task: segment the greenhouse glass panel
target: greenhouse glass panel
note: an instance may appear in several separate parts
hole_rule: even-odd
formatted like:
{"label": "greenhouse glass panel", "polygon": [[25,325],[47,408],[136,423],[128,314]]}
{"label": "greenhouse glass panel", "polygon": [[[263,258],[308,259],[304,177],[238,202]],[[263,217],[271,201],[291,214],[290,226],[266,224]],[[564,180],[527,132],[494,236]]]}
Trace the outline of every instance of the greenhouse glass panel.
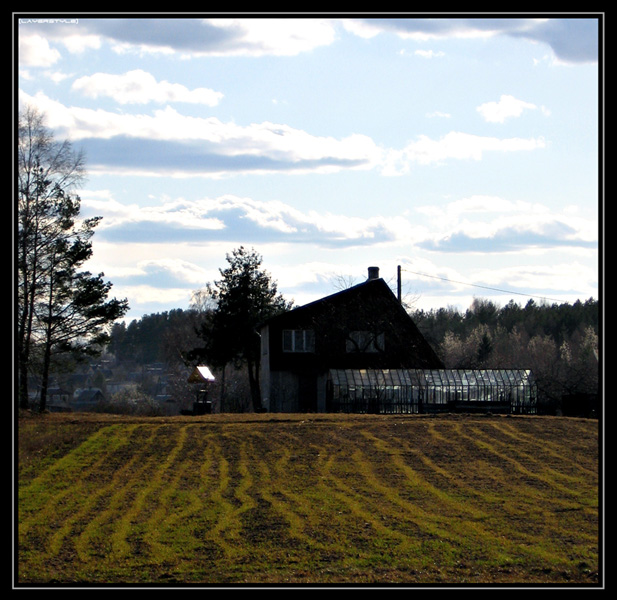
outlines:
{"label": "greenhouse glass panel", "polygon": [[536,414],[537,389],[530,370],[426,370],[420,369],[368,370],[333,370],[329,371],[327,398],[329,412],[413,413],[440,412],[491,412]]}

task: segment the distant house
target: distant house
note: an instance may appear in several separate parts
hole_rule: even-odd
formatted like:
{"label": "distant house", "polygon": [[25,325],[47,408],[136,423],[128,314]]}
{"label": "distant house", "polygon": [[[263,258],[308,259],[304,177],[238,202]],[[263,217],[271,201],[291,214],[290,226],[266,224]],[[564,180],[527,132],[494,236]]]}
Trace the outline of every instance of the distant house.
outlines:
{"label": "distant house", "polygon": [[92,410],[97,407],[98,404],[104,401],[104,396],[100,389],[96,388],[88,388],[84,389],[76,390],[71,401],[71,406],[74,411],[87,411]]}
{"label": "distant house", "polygon": [[379,270],[371,266],[368,278],[365,282],[282,314],[267,321],[261,328],[261,362],[260,381],[263,406],[271,412],[299,412],[308,411],[323,412],[327,411],[327,390],[329,374],[334,370],[390,369],[443,369],[442,363],[384,280],[379,277]]}
{"label": "distant house", "polygon": [[70,393],[62,388],[54,387],[48,389],[47,392],[46,408],[51,412],[71,412],[70,397]]}

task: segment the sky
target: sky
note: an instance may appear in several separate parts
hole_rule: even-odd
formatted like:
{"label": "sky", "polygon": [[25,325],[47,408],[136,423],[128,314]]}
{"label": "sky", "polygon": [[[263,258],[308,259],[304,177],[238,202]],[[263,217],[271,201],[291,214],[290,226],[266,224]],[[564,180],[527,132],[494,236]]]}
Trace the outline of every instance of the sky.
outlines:
{"label": "sky", "polygon": [[93,238],[93,257],[84,267],[114,284],[110,296],[129,299],[128,320],[190,305],[192,293],[219,279],[233,249],[255,249],[282,295],[299,306],[366,279],[368,266],[379,266],[381,276],[396,290],[398,265],[404,301],[414,309],[469,308],[474,298],[487,298],[502,306],[510,302],[571,302],[599,297],[602,213],[601,144],[602,22],[597,15],[457,16],[270,15],[33,15],[15,14],[17,107],[37,107],[58,140],[67,139],[86,156],[87,179],[79,191],[82,217],[103,216]]}

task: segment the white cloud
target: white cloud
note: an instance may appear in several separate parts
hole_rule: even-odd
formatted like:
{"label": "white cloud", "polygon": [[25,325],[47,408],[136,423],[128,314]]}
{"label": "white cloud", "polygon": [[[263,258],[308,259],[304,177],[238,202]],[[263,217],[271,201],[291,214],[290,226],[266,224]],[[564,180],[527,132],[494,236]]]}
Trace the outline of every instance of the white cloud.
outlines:
{"label": "white cloud", "polygon": [[140,261],[137,265],[142,275],[152,279],[160,284],[162,279],[166,279],[173,282],[198,286],[204,283],[209,274],[207,270],[197,265],[193,262],[178,258],[173,258],[166,257]]}
{"label": "white cloud", "polygon": [[51,48],[50,43],[62,45],[72,54],[100,49],[105,41],[116,54],[158,55],[173,56],[183,59],[207,56],[293,56],[332,44],[336,38],[336,22],[327,19],[305,18],[254,18],[238,19],[218,18],[208,19],[173,17],[169,18],[108,18],[94,19],[82,18],[67,22],[60,19],[54,22],[52,26],[43,19],[23,19],[20,23],[20,45],[23,41],[22,66],[48,66],[60,58],[58,51]]}
{"label": "white cloud", "polygon": [[446,113],[439,111],[434,111],[430,113],[425,114],[427,118],[451,118],[451,114],[450,113]]}
{"label": "white cloud", "polygon": [[440,207],[432,206],[419,207],[417,211],[428,218],[430,235],[417,242],[424,248],[446,252],[476,252],[493,253],[504,252],[533,253],[541,249],[545,251],[557,248],[569,248],[582,254],[595,250],[597,243],[597,234],[593,220],[574,215],[568,210],[556,212],[541,204],[522,201],[512,201],[499,197],[477,195],[454,201]]}
{"label": "white cloud", "polygon": [[530,151],[543,148],[546,144],[542,138],[504,138],[488,137],[453,131],[436,140],[422,134],[401,150],[382,148],[366,135],[353,134],[341,139],[314,135],[287,125],[268,122],[241,125],[211,117],[206,118],[186,116],[169,106],[149,114],[120,114],[108,111],[66,106],[40,93],[32,97],[22,92],[20,102],[35,105],[46,117],[48,126],[60,137],[69,137],[73,142],[83,140],[87,147],[89,168],[92,173],[137,174],[157,176],[165,175],[177,177],[219,177],[225,174],[286,172],[291,173],[329,173],[347,169],[377,169],[384,175],[398,175],[408,172],[413,164],[426,165],[452,160],[480,160],[485,152],[509,152]]}
{"label": "white cloud", "polygon": [[[496,18],[483,19],[467,18],[442,19],[420,18],[323,19],[309,18],[254,18],[238,19],[216,18],[211,19],[181,18],[119,18],[97,19],[79,18],[79,34],[74,24],[54,23],[54,28],[31,21],[20,26],[20,34],[34,32],[65,45],[73,54],[89,48],[98,49],[104,39],[118,52],[172,54],[182,57],[215,56],[292,56],[332,44],[337,38],[337,27],[342,26],[346,31],[367,39],[385,32],[393,33],[401,38],[419,41],[450,38],[467,39],[483,39],[503,35],[548,44],[559,59],[566,62],[598,61],[598,20],[592,18],[552,19]],[[156,28],[150,26],[156,20]]]}
{"label": "white cloud", "polygon": [[206,56],[249,56],[256,57],[268,55],[283,56],[292,56],[332,43],[336,36],[334,24],[327,20],[294,18],[278,19],[259,18],[237,19],[224,18],[202,19],[163,18],[158,20],[156,29],[141,26],[146,19],[110,20],[80,19],[80,26],[83,31],[107,39],[112,45],[115,52],[125,54],[130,53],[170,55],[174,53],[183,58]]}
{"label": "white cloud", "polygon": [[441,57],[445,56],[445,53],[441,51],[425,50],[415,50],[414,54],[423,58],[427,58],[428,59],[437,57]]}
{"label": "white cloud", "polygon": [[395,174],[406,171],[413,162],[422,165],[438,163],[448,160],[480,160],[485,152],[505,152],[528,151],[545,148],[545,141],[541,138],[501,138],[481,136],[460,132],[451,132],[438,139],[432,139],[425,135],[418,136],[416,140],[410,143],[403,149],[399,151],[392,150],[388,152],[384,171],[389,174]]}
{"label": "white cloud", "polygon": [[97,50],[101,48],[102,42],[100,36],[96,35],[84,35],[74,34],[64,36],[59,40],[66,48],[70,53],[77,54],[83,53],[87,50]]}
{"label": "white cloud", "polygon": [[124,204],[112,199],[96,199],[91,197],[82,199],[82,212],[84,216],[104,214],[104,218],[98,229],[102,231],[115,228],[129,224],[151,225],[162,225],[172,228],[178,228],[190,230],[195,229],[208,231],[222,229],[226,226],[219,218],[206,218],[207,208],[198,203],[187,203],[181,200],[171,201],[159,206],[139,206],[135,204]]}
{"label": "white cloud", "polygon": [[548,44],[559,61],[570,63],[596,62],[598,58],[599,17],[591,14],[589,18],[502,18],[477,19],[473,18],[412,18],[408,19],[392,18],[349,19],[342,22],[346,30],[358,36],[369,39],[383,33],[392,33],[401,38],[422,41],[451,38],[458,39],[485,39],[497,36],[508,36]]}
{"label": "white cloud", "polygon": [[52,81],[57,84],[62,82],[63,81],[72,77],[72,75],[58,71],[53,71],[55,72],[46,72],[45,75],[46,76]]}
{"label": "white cloud", "polygon": [[159,305],[163,306],[171,304],[177,306],[186,302],[190,296],[190,292],[186,287],[170,288],[162,288],[155,281],[153,285],[132,285],[114,284],[113,289],[113,295],[118,298],[127,297],[131,307],[142,304],[145,305]]}
{"label": "white cloud", "polygon": [[479,106],[477,110],[487,122],[502,123],[509,118],[521,116],[524,109],[533,110],[537,109],[536,105],[517,99],[510,95],[501,95],[499,102],[488,102]]}
{"label": "white cloud", "polygon": [[[331,172],[346,168],[372,168],[381,163],[382,151],[368,136],[355,134],[342,139],[314,135],[288,126],[269,122],[255,123],[244,126],[231,122],[223,122],[214,117],[202,118],[185,116],[168,106],[149,114],[119,114],[99,109],[95,110],[76,107],[68,107],[42,94],[32,96],[22,93],[20,99],[23,104],[32,104],[45,114],[48,126],[60,137],[70,137],[72,141],[86,140],[90,142],[105,140],[116,141],[117,147],[103,153],[106,160],[114,160],[113,167],[94,163],[98,159],[93,151],[89,156],[89,169],[100,172],[133,173],[216,176],[224,172],[235,173],[244,171],[261,172],[283,171],[300,173],[305,172]],[[138,162],[146,159],[147,144],[154,142],[174,142],[165,148],[165,162],[152,167]],[[140,153],[125,149],[127,140],[140,140]],[[204,166],[214,165],[213,170],[205,170]]]}
{"label": "white cloud", "polygon": [[442,212],[456,216],[463,214],[474,213],[510,213],[517,212],[525,214],[532,214],[545,213],[549,212],[548,208],[542,205],[521,201],[514,202],[497,196],[481,195],[473,195],[448,203]]}
{"label": "white cloud", "polygon": [[151,102],[161,103],[178,102],[201,104],[208,106],[216,106],[222,98],[223,94],[207,88],[198,88],[191,90],[182,85],[171,83],[167,81],[157,81],[151,74],[137,68],[121,75],[101,73],[97,73],[77,79],[73,84],[73,89],[81,92],[89,98],[111,97],[121,104],[145,104]]}
{"label": "white cloud", "polygon": [[208,241],[227,241],[242,240],[246,243],[265,243],[310,244],[324,248],[350,248],[356,246],[378,246],[406,244],[412,239],[418,247],[445,252],[505,252],[541,248],[569,247],[584,252],[595,246],[597,237],[594,232],[593,223],[567,211],[556,213],[541,205],[489,196],[474,196],[454,201],[442,207],[419,207],[417,212],[429,218],[426,226],[405,215],[358,217],[332,212],[303,211],[281,201],[262,201],[228,194],[223,196],[190,201],[183,199],[169,200],[160,205],[150,206],[123,205],[111,199],[97,199],[89,195],[81,202],[86,216],[104,215],[99,231],[105,239],[134,243],[147,241],[154,245],[201,243]]}
{"label": "white cloud", "polygon": [[170,200],[156,206],[142,206],[122,204],[101,194],[86,193],[82,200],[82,212],[84,217],[103,215],[103,219],[98,229],[104,237],[118,236],[129,241],[137,241],[136,236],[143,236],[151,239],[152,243],[167,243],[170,239],[187,240],[196,239],[193,233],[204,233],[199,239],[212,239],[217,232],[233,236],[240,227],[245,237],[258,239],[275,238],[281,241],[307,242],[328,245],[348,245],[370,243],[387,243],[418,234],[404,217],[380,217],[362,218],[333,213],[304,212],[288,204],[278,201],[259,201],[251,198],[228,195],[191,201],[183,199]]}
{"label": "white cloud", "polygon": [[61,57],[60,53],[56,50],[50,47],[48,40],[38,35],[30,35],[28,36],[20,36],[19,41],[19,55],[20,67],[49,67],[56,63]]}
{"label": "white cloud", "polygon": [[[518,264],[462,271],[435,263],[431,260],[415,257],[402,259],[403,280],[407,286],[415,290],[422,290],[423,294],[415,304],[417,308],[431,309],[437,306],[453,306],[463,311],[469,306],[474,297],[480,296],[491,300],[499,305],[504,305],[511,300],[523,305],[532,297],[539,299],[546,297],[550,301],[556,297],[568,302],[573,296],[591,297],[597,295],[597,284],[594,270],[576,261],[570,262],[556,262],[553,266],[538,264],[532,260],[527,265],[523,259]],[[498,293],[497,290],[511,291],[511,294]]]}
{"label": "white cloud", "polygon": [[257,55],[270,54],[284,56],[290,56],[312,50],[317,47],[331,44],[335,39],[335,30],[332,23],[327,20],[319,19],[304,19],[288,18],[283,21],[283,27],[281,19],[205,19],[209,24],[226,31],[234,37],[233,51],[223,47],[219,52],[224,53]]}
{"label": "white cloud", "polygon": [[589,285],[593,280],[593,274],[588,267],[576,261],[567,263],[562,263],[544,266],[540,264],[509,266],[497,269],[485,269],[477,270],[474,274],[474,280],[488,286],[500,287],[506,283],[510,286],[520,289],[533,290],[543,289],[566,290],[582,285],[588,292],[590,297],[594,292],[593,285]]}
{"label": "white cloud", "polygon": [[442,38],[486,38],[491,37],[505,30],[511,29],[515,22],[518,29],[530,21],[523,19],[506,19],[502,20],[494,19],[454,19],[428,18],[394,19],[383,18],[381,19],[350,19],[344,21],[345,29],[361,37],[370,38],[385,32],[393,33],[404,39],[412,39],[416,41],[424,41]]}

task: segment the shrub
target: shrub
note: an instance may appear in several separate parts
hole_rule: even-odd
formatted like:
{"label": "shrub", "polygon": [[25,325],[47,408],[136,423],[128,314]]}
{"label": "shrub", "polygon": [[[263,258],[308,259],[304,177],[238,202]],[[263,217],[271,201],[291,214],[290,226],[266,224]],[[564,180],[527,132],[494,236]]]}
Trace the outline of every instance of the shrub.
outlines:
{"label": "shrub", "polygon": [[110,400],[102,402],[98,405],[96,412],[101,412],[115,414],[150,416],[162,416],[164,412],[156,400],[138,389],[127,389],[114,394]]}

